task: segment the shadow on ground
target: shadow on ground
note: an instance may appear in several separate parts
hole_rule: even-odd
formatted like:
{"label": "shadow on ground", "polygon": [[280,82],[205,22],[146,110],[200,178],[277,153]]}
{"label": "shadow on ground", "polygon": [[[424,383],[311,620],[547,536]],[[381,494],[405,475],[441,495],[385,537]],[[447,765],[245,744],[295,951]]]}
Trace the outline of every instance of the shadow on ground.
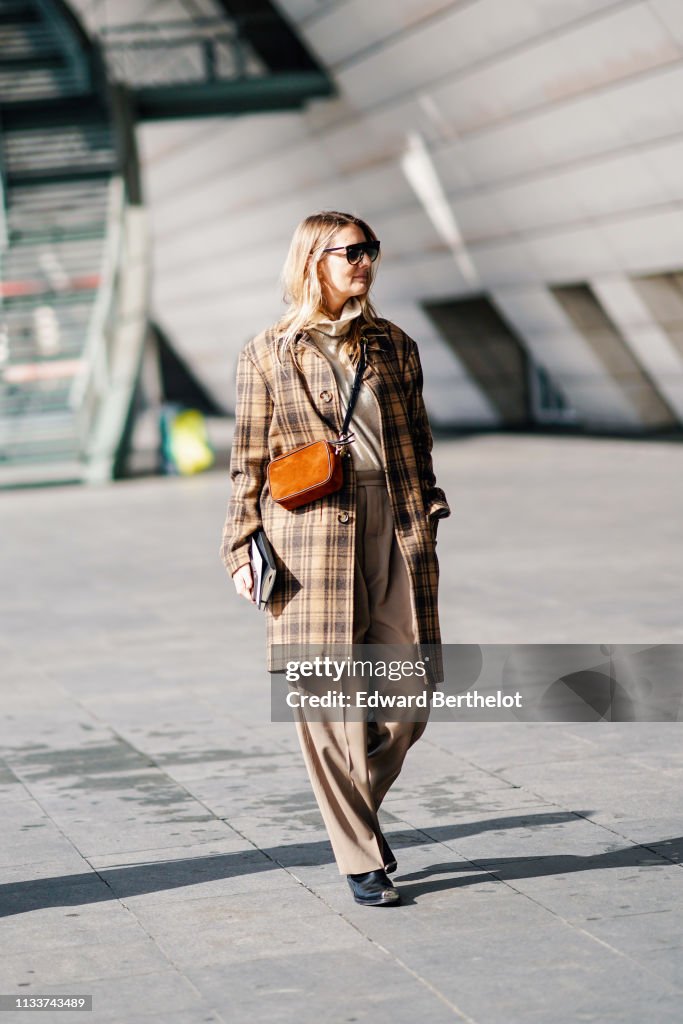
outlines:
{"label": "shadow on ground", "polygon": [[[108,868],[93,872],[29,880],[0,886],[0,918],[51,907],[78,906],[181,888],[284,868],[323,865],[333,861],[328,841],[318,841],[302,844],[289,844],[241,852]],[[512,881],[516,879],[627,867],[654,867],[680,862],[683,856],[683,837],[655,840],[590,856],[564,855],[486,858],[477,861],[458,859],[440,861],[416,872],[394,876],[401,881],[404,902],[410,902],[423,893],[455,889],[485,881]],[[516,827],[535,828],[588,816],[588,812],[582,811],[495,818],[471,824],[386,833],[400,861],[400,850],[415,846],[437,845],[476,834]],[[437,876],[466,873],[468,877],[442,878]]]}

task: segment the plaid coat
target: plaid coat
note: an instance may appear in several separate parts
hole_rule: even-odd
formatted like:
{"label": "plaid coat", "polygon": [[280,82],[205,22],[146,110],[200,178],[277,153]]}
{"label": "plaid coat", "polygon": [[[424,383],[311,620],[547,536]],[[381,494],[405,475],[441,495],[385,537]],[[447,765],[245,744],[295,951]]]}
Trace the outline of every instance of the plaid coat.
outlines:
{"label": "plaid coat", "polygon": [[[304,375],[299,374],[288,353],[285,374],[277,359],[278,333],[270,327],[247,343],[238,360],[236,420],[230,459],[231,492],[221,543],[221,557],[229,575],[249,561],[250,535],[262,526],[273,548],[279,577],[266,608],[268,671],[283,670],[282,644],[351,645],[353,620],[356,483],[352,458],[344,458],[344,485],[338,492],[289,512],[270,498],[266,468],[271,459],[315,439],[334,439],[342,425],[343,412],[332,368],[309,335],[303,331],[294,342]],[[430,520],[451,515],[443,489],[436,486],[431,454],[432,436],[422,395],[423,375],[417,344],[392,322],[379,319],[379,330],[366,326],[367,362],[361,385],[374,393],[380,408],[381,440],[397,539],[410,577],[412,607],[418,645],[429,645],[432,681],[442,680],[438,602],[439,567]]]}

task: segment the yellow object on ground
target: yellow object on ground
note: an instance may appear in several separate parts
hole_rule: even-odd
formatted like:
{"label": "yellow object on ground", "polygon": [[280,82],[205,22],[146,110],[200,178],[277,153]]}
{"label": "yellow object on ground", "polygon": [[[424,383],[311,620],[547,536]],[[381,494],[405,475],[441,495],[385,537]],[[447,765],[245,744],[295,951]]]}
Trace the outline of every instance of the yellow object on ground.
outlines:
{"label": "yellow object on ground", "polygon": [[171,449],[174,461],[179,473],[183,475],[191,475],[202,471],[212,466],[215,460],[215,454],[208,439],[205,420],[204,416],[198,410],[188,409],[180,412],[172,418],[170,425],[171,443]]}

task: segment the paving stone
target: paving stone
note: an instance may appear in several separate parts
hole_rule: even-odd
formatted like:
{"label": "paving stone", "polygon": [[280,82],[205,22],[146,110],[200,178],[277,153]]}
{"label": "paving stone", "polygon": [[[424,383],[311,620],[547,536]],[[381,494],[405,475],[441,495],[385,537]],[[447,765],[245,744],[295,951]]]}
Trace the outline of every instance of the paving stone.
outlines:
{"label": "paving stone", "polygon": [[[291,723],[271,723],[262,618],[237,598],[216,557],[227,494],[225,471],[188,480],[140,480],[103,488],[56,488],[6,493],[2,507],[13,544],[2,549],[0,572],[12,584],[0,598],[0,659],[9,679],[0,716],[0,892],[3,989],[94,991],[93,1023],[226,1024],[235,1021],[409,1024],[422,1019],[490,1024],[679,1023],[682,1010],[683,748],[679,723],[431,722],[380,809],[380,820],[400,863],[395,879],[405,901],[397,908],[356,906],[335,862]],[[679,575],[673,571],[672,538],[680,536],[676,501],[660,503],[655,531],[645,497],[683,478],[671,472],[679,450],[663,444],[496,436],[435,444],[440,484],[458,496],[457,514],[440,529],[442,635],[445,642],[683,642]],[[44,1013],[40,1020],[68,1024],[74,1015]],[[553,488],[553,516],[546,515],[549,479]],[[36,643],[35,613],[45,624]]]}
{"label": "paving stone", "polygon": [[[92,1019],[98,1021],[131,1021],[147,1019],[148,1015],[163,1016],[179,1011],[192,1015],[191,1020],[202,1021],[202,1015],[213,1013],[213,1007],[202,998],[194,987],[181,972],[169,965],[163,970],[127,974],[124,982],[120,976],[88,979],[78,983],[78,993],[92,995],[93,1010]],[[70,993],[74,992],[74,981],[51,983],[50,994]],[[58,1018],[57,1014],[51,1014],[55,1020],[76,1019],[74,1014],[61,1013]],[[31,989],[23,989],[27,994]]]}
{"label": "paving stone", "polygon": [[0,868],[30,863],[34,860],[53,859],[58,862],[73,855],[73,846],[52,821],[33,800],[23,801],[8,802],[3,805],[3,828],[0,840]]}
{"label": "paving stone", "polygon": [[410,965],[474,1019],[501,1024],[506,1021],[547,1020],[624,1020],[624,1013],[639,1014],[642,1019],[673,1021],[681,1005],[682,991],[637,963],[612,951],[560,924],[536,927],[531,934],[514,928],[514,923],[504,918],[494,935],[490,929],[464,936],[452,936],[451,944],[415,945]]}
{"label": "paving stone", "polygon": [[184,841],[190,844],[221,838],[226,832],[226,826],[206,812],[186,819],[180,817],[158,822],[142,819],[140,814],[131,814],[129,819],[109,822],[89,819],[75,820],[69,824],[70,839],[84,857],[137,851],[151,848],[176,847]]}
{"label": "paving stone", "polygon": [[0,917],[12,918],[20,914],[26,914],[51,908],[81,907],[92,904],[107,903],[112,900],[112,891],[104,881],[95,872],[84,872],[80,874],[56,875],[0,885]]}
{"label": "paving stone", "polygon": [[137,919],[113,898],[106,901],[83,903],[73,906],[63,905],[38,909],[32,909],[30,913],[19,913],[6,917],[2,922],[3,946],[10,949],[14,954],[67,947],[101,942],[104,935],[110,943],[123,944],[136,941],[146,934]]}
{"label": "paving stone", "polygon": [[323,950],[310,957],[288,955],[261,957],[240,964],[189,968],[188,976],[203,995],[222,1010],[230,1020],[257,1020],[266,1024],[288,1024],[305,1014],[308,1019],[338,1022],[377,1022],[393,1024],[425,1019],[440,1024],[454,1024],[463,1019],[452,1005],[448,1005],[428,986],[389,955],[367,942],[333,954]]}
{"label": "paving stone", "polygon": [[242,837],[228,827],[220,838],[194,844],[186,844],[175,847],[163,847],[137,851],[92,856],[88,861],[96,870],[137,867],[142,866],[166,865],[170,867],[191,863],[196,857],[198,860],[231,854],[249,854],[254,853],[263,860],[268,860]]}
{"label": "paving stone", "polygon": [[79,986],[89,980],[112,978],[126,978],[130,975],[145,974],[167,969],[168,961],[153,940],[143,934],[134,940],[128,939],[125,944],[105,941],[55,948],[32,950],[24,953],[4,954],[0,966],[0,982],[3,992],[53,991],[51,986],[71,982]]}
{"label": "paving stone", "polygon": [[[135,915],[148,933],[154,937],[168,957],[179,966],[247,961],[259,956],[265,948],[273,955],[284,953],[305,956],[321,950],[345,949],[359,942],[359,933],[338,915],[332,914],[323,902],[303,886],[291,891],[277,893],[274,898],[269,892],[239,894],[207,900],[202,899],[160,904],[136,904]],[[192,942],[188,944],[188,935],[192,935]]]}
{"label": "paving stone", "polygon": [[198,849],[186,858],[114,868],[99,868],[99,873],[116,897],[132,909],[145,902],[154,903],[198,899],[212,899],[249,892],[270,893],[276,901],[282,891],[292,890],[296,884],[292,877],[282,870],[259,850],[215,855],[202,855]]}

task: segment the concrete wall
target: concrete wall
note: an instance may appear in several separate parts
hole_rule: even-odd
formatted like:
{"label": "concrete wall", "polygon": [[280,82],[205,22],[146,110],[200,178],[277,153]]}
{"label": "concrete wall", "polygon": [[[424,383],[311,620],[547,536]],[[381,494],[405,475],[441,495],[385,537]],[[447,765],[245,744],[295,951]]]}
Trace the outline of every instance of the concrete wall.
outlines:
{"label": "concrete wall", "polygon": [[[275,319],[282,307],[276,281],[292,231],[299,218],[321,207],[355,210],[372,223],[383,241],[384,257],[375,291],[379,308],[418,340],[424,359],[427,404],[436,423],[492,425],[501,414],[422,306],[423,301],[486,295],[533,359],[547,370],[580,421],[589,426],[635,430],[677,426],[683,416],[683,361],[680,276],[683,269],[683,4],[678,0],[281,0],[280,5],[338,85],[338,98],[314,103],[303,113],[146,125],[139,131],[146,191],[152,214],[155,258],[154,300],[159,319],[219,399],[231,407],[235,358],[244,341]],[[577,297],[587,287],[604,331],[578,316]],[[116,16],[125,21],[124,2]]]}

